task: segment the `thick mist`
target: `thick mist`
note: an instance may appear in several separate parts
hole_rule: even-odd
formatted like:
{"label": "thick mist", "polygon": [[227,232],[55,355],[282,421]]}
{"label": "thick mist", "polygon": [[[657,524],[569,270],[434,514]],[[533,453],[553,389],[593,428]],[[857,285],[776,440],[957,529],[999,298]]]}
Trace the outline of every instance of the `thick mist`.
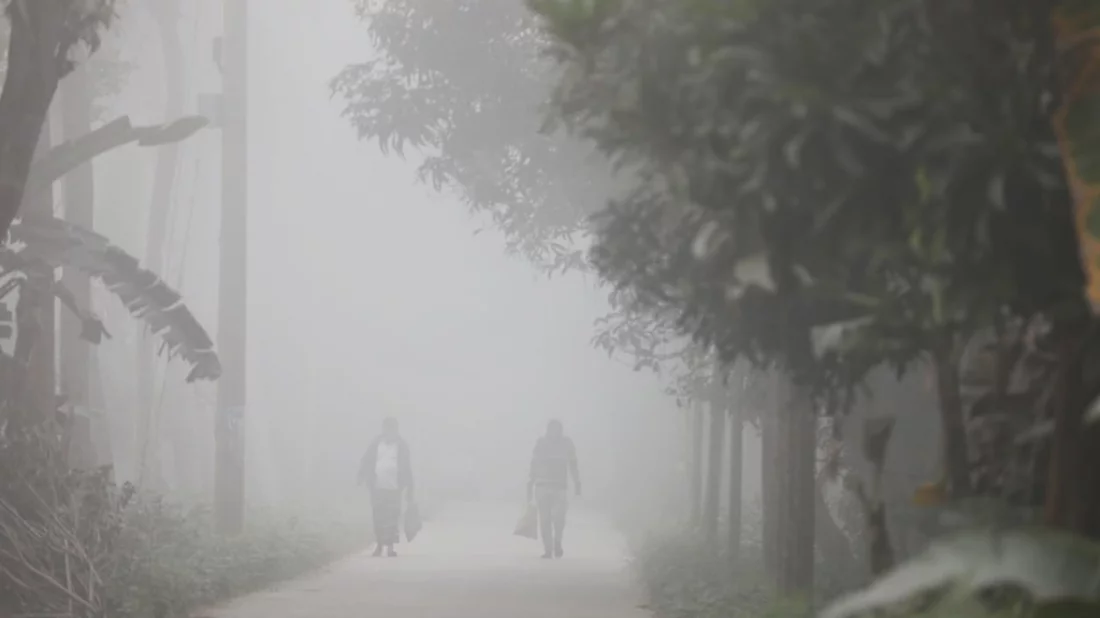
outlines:
{"label": "thick mist", "polygon": [[[358,141],[329,92],[329,80],[345,65],[372,57],[363,28],[345,0],[267,0],[254,4],[250,15],[248,378],[246,501],[250,507],[300,509],[333,504],[362,504],[362,490],[353,485],[360,458],[387,415],[397,418],[410,445],[425,499],[522,500],[532,448],[550,418],[561,419],[578,448],[587,501],[604,504],[655,492],[636,481],[649,450],[678,461],[658,469],[683,472],[686,422],[660,376],[639,371],[591,347],[594,320],[607,312],[607,290],[577,273],[547,279],[519,257],[506,255],[502,236],[445,192],[439,194],[416,181],[417,152],[402,158],[383,156],[374,144]],[[167,243],[165,278],[177,285],[200,322],[217,332],[217,257],[220,166],[218,131],[206,131],[181,144]],[[204,428],[213,426],[214,385],[183,386],[179,367],[170,366],[158,379],[155,419],[147,430],[138,423],[114,421],[116,452],[148,442],[158,444],[155,475],[124,453],[115,458],[121,479],[153,477],[176,493],[203,502],[210,493],[212,446]],[[141,254],[154,159],[146,150],[126,149],[107,154],[97,166],[97,228],[129,251]],[[110,106],[145,122],[163,118],[165,81],[160,46],[149,13],[136,4],[127,8],[108,42],[134,70]],[[210,40],[221,30],[218,2],[208,1],[185,5],[178,30],[187,56],[185,111],[200,114],[200,96],[218,87]],[[134,356],[125,344],[139,334],[111,298],[96,301],[118,332],[115,340],[99,348],[108,405],[135,407]],[[757,490],[752,470],[745,470],[748,502]]]}
{"label": "thick mist", "polygon": [[1045,616],[1065,602],[1096,608],[1100,525],[1100,373],[1096,373],[1100,306],[1100,175],[1091,163],[1100,153],[1098,13],[1085,2],[666,2],[582,0],[0,0],[0,616],[151,618],[562,616],[613,618],[853,618],[871,613]]}

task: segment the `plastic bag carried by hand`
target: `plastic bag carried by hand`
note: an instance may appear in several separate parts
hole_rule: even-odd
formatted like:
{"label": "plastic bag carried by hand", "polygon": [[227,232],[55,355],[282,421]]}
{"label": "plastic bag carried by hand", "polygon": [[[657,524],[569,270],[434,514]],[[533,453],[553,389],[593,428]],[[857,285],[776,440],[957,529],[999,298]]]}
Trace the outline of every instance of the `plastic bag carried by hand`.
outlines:
{"label": "plastic bag carried by hand", "polygon": [[422,520],[416,503],[410,503],[407,507],[405,512],[403,525],[406,538],[408,542],[413,541],[422,528]]}
{"label": "plastic bag carried by hand", "polygon": [[536,506],[532,503],[527,505],[521,517],[517,523],[514,532],[515,535],[531,539],[538,539],[538,514]]}

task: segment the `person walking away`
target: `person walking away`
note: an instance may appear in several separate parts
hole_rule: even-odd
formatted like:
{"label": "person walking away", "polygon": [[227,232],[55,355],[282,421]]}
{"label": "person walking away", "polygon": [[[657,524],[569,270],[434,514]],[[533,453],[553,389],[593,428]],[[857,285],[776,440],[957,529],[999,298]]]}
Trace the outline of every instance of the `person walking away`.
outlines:
{"label": "person walking away", "polygon": [[546,559],[564,556],[562,541],[568,506],[568,480],[571,475],[577,497],[581,495],[581,486],[578,463],[574,443],[564,434],[562,422],[552,419],[548,424],[546,434],[537,441],[531,463],[528,491],[528,501],[532,500],[532,492],[539,514],[539,524],[545,552],[542,557]]}
{"label": "person walking away", "polygon": [[374,556],[381,556],[384,550],[389,558],[397,555],[394,547],[399,541],[399,524],[401,515],[403,495],[411,505],[414,487],[409,446],[399,434],[396,418],[386,418],[383,422],[381,435],[372,442],[362,460],[359,475],[359,482],[369,489],[372,506],[376,543]]}

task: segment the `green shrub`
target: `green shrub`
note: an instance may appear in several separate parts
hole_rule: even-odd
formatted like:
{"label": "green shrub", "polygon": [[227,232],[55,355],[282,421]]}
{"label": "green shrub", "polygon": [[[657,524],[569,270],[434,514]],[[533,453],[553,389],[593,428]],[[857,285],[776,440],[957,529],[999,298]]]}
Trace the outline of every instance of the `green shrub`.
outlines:
{"label": "green shrub", "polygon": [[842,597],[825,609],[821,618],[861,618],[872,616],[977,618],[994,617],[1076,618],[1080,616],[1100,616],[1100,543],[1055,530],[1023,527],[1015,528],[990,527],[962,531],[937,540],[921,554],[903,563],[862,590]]}
{"label": "green shrub", "polygon": [[741,561],[736,565],[697,535],[681,532],[647,536],[635,545],[636,570],[647,594],[649,607],[660,618],[789,618],[806,616],[806,604],[778,601],[764,583],[763,572],[756,552],[748,551]]}
{"label": "green shrub", "polygon": [[109,572],[103,575],[106,588],[104,595],[109,615],[125,618],[172,618],[185,616],[196,608],[260,589],[273,583],[295,577],[364,546],[368,543],[369,525],[260,515],[251,517],[247,531],[232,539],[213,534],[210,515],[204,508],[188,508],[156,498],[138,499],[126,509]]}

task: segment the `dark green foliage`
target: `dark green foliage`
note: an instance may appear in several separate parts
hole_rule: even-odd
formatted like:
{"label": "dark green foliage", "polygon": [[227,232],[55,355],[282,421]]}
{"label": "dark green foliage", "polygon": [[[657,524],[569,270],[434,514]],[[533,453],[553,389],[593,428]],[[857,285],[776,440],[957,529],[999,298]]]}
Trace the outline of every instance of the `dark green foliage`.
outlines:
{"label": "dark green foliage", "polygon": [[230,539],[214,534],[210,513],[201,508],[185,508],[154,497],[141,497],[126,509],[106,593],[109,615],[124,618],[185,618],[201,607],[260,589],[270,584],[295,577],[363,547],[367,541],[368,525],[343,525],[286,518],[258,517],[244,534]]}
{"label": "dark green foliage", "polygon": [[859,381],[870,368],[886,361],[900,368],[937,345],[955,351],[968,334],[1013,316],[1076,306],[1082,281],[1076,262],[1067,192],[1048,120],[1056,97],[1051,85],[1052,56],[1039,9],[1027,1],[943,3],[909,0],[866,2],[858,0],[664,3],[645,0],[584,3],[544,0],[530,4],[542,14],[564,72],[555,99],[557,115],[618,163],[641,171],[639,188],[598,216],[599,236],[592,257],[602,276],[635,292],[642,307],[676,308],[681,328],[704,342],[716,344],[725,359],[775,360],[824,386],[843,387]]}

